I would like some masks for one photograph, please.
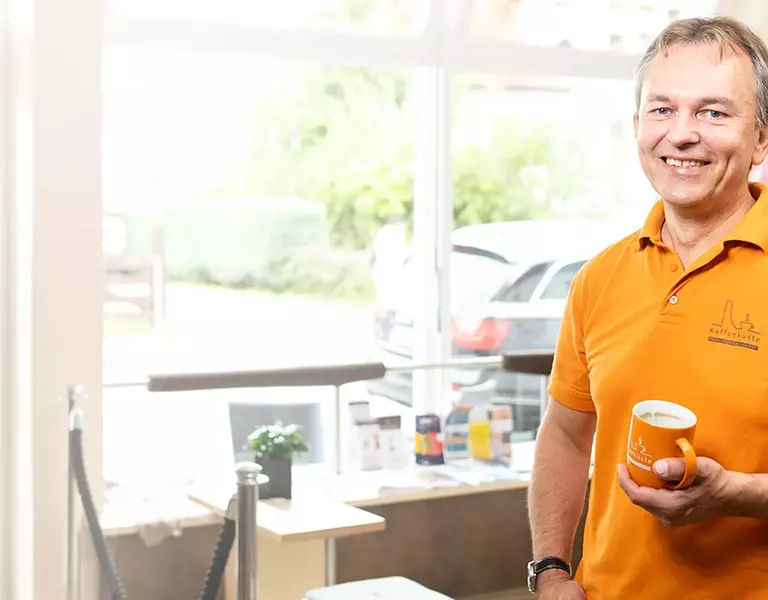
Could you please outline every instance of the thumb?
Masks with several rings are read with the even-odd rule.
[[[685,472],[685,460],[681,458],[670,458],[656,461],[653,466],[655,472],[662,480],[670,482],[678,482],[682,480]]]

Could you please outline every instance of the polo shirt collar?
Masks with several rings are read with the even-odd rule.
[[[733,230],[726,235],[723,241],[741,241],[757,246],[768,253],[768,186],[759,182],[749,182],[750,193],[757,199],[755,204]],[[644,249],[649,243],[655,245],[661,243],[661,228],[664,221],[664,205],[660,199],[654,205],[649,213],[643,226],[638,235],[638,249]]]
[[[662,201],[658,200],[651,209],[639,234],[638,243],[638,249],[644,249],[649,243],[655,245],[661,243],[661,228],[664,221],[664,206]]]

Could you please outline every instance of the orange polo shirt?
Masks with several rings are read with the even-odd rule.
[[[665,528],[656,518],[631,503],[617,483],[617,464],[626,462],[627,438],[632,405],[644,399],[662,399],[682,404],[699,415],[694,447],[700,456],[711,457],[729,470],[750,473],[768,473],[768,186],[749,184],[757,203],[726,238],[685,270],[676,255],[659,238],[665,210],[660,202],[653,207],[642,230],[607,248],[586,264],[573,281],[556,352],[549,392],[554,400],[577,411],[596,411],[595,463],[584,539],[583,558],[576,576],[590,600],[751,600],[768,599],[768,522],[752,519],[724,517],[679,528]]]

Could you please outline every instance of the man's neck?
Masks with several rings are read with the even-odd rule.
[[[692,209],[688,210],[680,210],[665,204],[665,222],[661,230],[662,241],[676,252],[686,268],[700,256],[715,245],[737,225],[755,203],[754,199],[747,188],[743,193],[737,196],[738,200],[719,205],[712,205],[711,210]]]

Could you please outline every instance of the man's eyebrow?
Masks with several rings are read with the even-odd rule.
[[[721,96],[715,96],[711,97],[705,97],[700,100],[703,105],[719,105],[726,106],[730,107],[734,105],[733,101],[727,97]]]
[[[730,98],[723,96],[708,96],[700,99],[699,102],[702,105],[719,105],[731,107],[735,104]],[[658,102],[667,103],[671,102],[670,97],[663,94],[654,94],[647,97],[647,102]]]

